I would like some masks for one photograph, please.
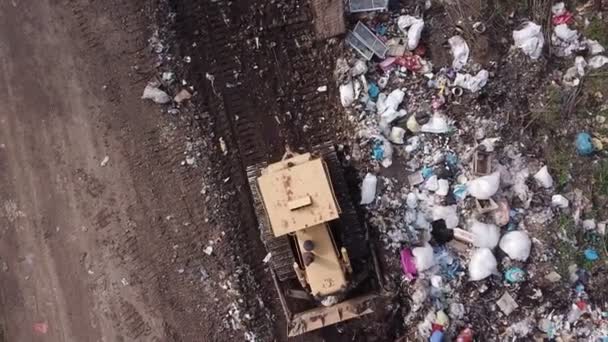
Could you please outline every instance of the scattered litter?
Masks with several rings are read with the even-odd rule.
[[[400,127],[397,126],[393,126],[391,130],[389,138],[390,141],[395,144],[400,145],[404,144],[404,138],[406,134],[406,130]]]
[[[468,267],[470,280],[475,281],[484,279],[497,272],[497,262],[495,258],[490,249],[486,248],[481,248],[474,251],[471,257]]]
[[[271,257],[272,256],[270,252],[269,251],[265,257],[264,257],[262,261],[263,261],[264,264],[266,264],[270,261]]]
[[[103,159],[100,164],[101,167],[105,167],[108,164],[109,160],[109,156],[106,155]]]
[[[322,86],[321,86],[317,88],[317,92],[318,92],[322,93],[327,91],[327,89],[328,89],[326,85]]]
[[[367,173],[362,183],[361,188],[361,200],[360,204],[364,205],[372,203],[374,201],[376,192],[377,184],[377,176],[370,173]]]
[[[597,69],[601,68],[605,65],[608,64],[608,57],[601,55],[596,55],[598,56],[591,57],[588,62],[587,65],[588,65],[590,69]]]
[[[511,267],[505,271],[505,279],[510,283],[516,283],[523,282],[525,279],[525,271],[518,267]]]
[[[590,230],[594,230],[596,227],[596,223],[594,219],[585,219],[587,220],[583,220],[582,225],[584,229],[588,231]]]
[[[469,56],[469,49],[468,45],[464,39],[460,36],[452,36],[448,41],[450,45],[452,55],[454,59],[452,64],[452,68],[456,71],[458,71],[464,67],[467,64]]]
[[[438,181],[438,185],[437,189],[435,193],[440,196],[445,196],[448,194],[449,190],[449,184],[448,180],[444,179],[439,179]]]
[[[467,74],[458,73],[453,83],[454,86],[463,88],[468,90],[472,92],[477,92],[483,88],[486,84],[488,80],[489,75],[488,71],[484,69],[480,71],[474,76]]]
[[[351,106],[355,100],[355,95],[354,84],[351,80],[348,83],[340,85],[339,89],[341,102],[342,106],[346,108],[347,107]]]
[[[399,255],[400,260],[384,260],[394,289],[407,284],[408,294],[392,302],[390,308],[406,326],[414,327],[407,337],[413,340],[450,340],[473,341],[473,328],[479,340],[585,339],[598,340],[608,333],[601,325],[602,303],[587,303],[597,273],[587,272],[585,248],[595,247],[600,260],[605,252],[594,244],[606,233],[606,216],[596,205],[596,190],[588,194],[577,188],[589,181],[604,156],[607,95],[602,88],[593,89],[603,73],[592,71],[608,63],[597,34],[584,37],[597,23],[587,7],[580,6],[569,11],[563,3],[554,5],[542,25],[526,21],[512,33],[514,47],[507,52],[493,51],[486,41],[509,42],[493,29],[491,37],[482,34],[490,30],[490,21],[464,12],[462,22],[449,23],[456,29],[446,32],[442,5],[427,13],[424,6],[408,6],[396,2],[387,7],[388,13],[355,14],[346,21],[355,28],[346,36],[347,49],[337,58],[335,72],[345,123],[354,128],[345,152],[345,163],[357,169],[362,180],[361,201],[374,236],[378,238],[383,257]],[[570,154],[557,155],[568,146],[559,146],[556,137],[575,137],[578,129],[586,131],[581,145],[576,136],[576,148],[580,155],[597,155],[588,159],[589,172],[579,172],[584,163],[569,161]],[[561,115],[564,124],[545,128],[544,112],[554,112],[556,108],[586,115]],[[564,256],[570,265],[573,261],[586,262],[562,277]],[[511,27],[520,23],[526,14],[517,11],[507,15]],[[469,319],[486,315],[494,327]],[[449,48],[452,60],[447,59],[437,49]],[[563,301],[576,303],[570,315]],[[544,154],[543,145],[553,146],[551,155]],[[576,232],[562,227],[566,220]],[[519,312],[516,300],[525,304]],[[529,103],[529,117],[523,114]],[[449,310],[449,318],[440,310]],[[555,290],[555,296],[544,293]]]
[[[527,55],[533,59],[537,59],[541,56],[544,43],[544,38],[541,26],[536,24],[532,22],[526,22],[522,29],[514,31],[513,32],[514,45],[521,50]]]
[[[412,254],[414,258],[416,269],[419,273],[420,272],[424,271],[435,265],[435,261],[433,253],[433,248],[429,244],[425,244],[425,246],[421,247],[417,247],[412,249]]]
[[[438,134],[447,133],[449,130],[449,125],[447,119],[447,117],[441,114],[437,113],[432,116],[428,122],[420,127],[421,132]]]
[[[416,49],[419,43],[424,25],[424,20],[408,15],[403,15],[398,18],[397,24],[399,28],[405,35],[407,39],[407,47],[409,51]]]
[[[500,172],[497,171],[489,175],[480,177],[475,179],[468,182],[467,187],[469,194],[474,197],[478,199],[486,200],[493,196],[498,190],[500,183]]]
[[[358,59],[350,69],[350,74],[354,77],[364,74],[368,71],[367,62],[366,64],[365,60]]]
[[[403,249],[400,254],[400,258],[402,269],[405,275],[409,277],[410,279],[414,279],[417,273],[417,271],[413,256],[410,249]]]
[[[503,199],[502,199],[497,202],[498,208],[492,212],[492,214],[495,224],[500,227],[504,226],[508,224],[510,220],[510,208],[507,200]]]
[[[551,202],[553,206],[561,208],[566,208],[569,206],[569,202],[568,199],[563,196],[564,195],[553,195],[552,198],[552,202]]]
[[[164,83],[168,85],[172,84],[175,80],[175,74],[172,72],[163,72],[161,76],[161,78]]]
[[[580,132],[582,133],[577,134],[575,142],[576,147],[578,154],[579,154],[583,156],[589,156],[593,154],[595,149],[594,148],[591,135],[590,134],[585,132]]]
[[[210,246],[206,246],[203,250],[204,253],[209,256],[213,253],[213,247],[209,245]]]
[[[440,342],[444,341],[444,334],[442,330],[434,330],[429,340],[431,342]]]
[[[473,234],[474,238],[473,244],[477,247],[493,249],[498,244],[500,237],[500,232],[499,228],[495,225],[491,224],[486,224],[478,221],[474,221],[470,228],[471,233]]]
[[[554,48],[554,53],[559,57],[566,57],[571,55],[575,52],[582,48],[581,44],[579,40],[579,35],[577,31],[571,29],[565,24],[561,24],[554,27],[554,31],[551,38],[551,42]]]
[[[548,171],[548,167],[547,166],[543,166],[534,176],[534,178],[539,184],[540,185],[545,188],[550,188],[552,187],[554,182],[552,177],[551,176]]]
[[[552,6],[552,15],[553,13],[552,21],[553,25],[568,24],[572,23],[574,19],[573,20],[573,15],[571,12],[567,11],[563,2],[561,2]]]
[[[561,277],[557,272],[553,271],[551,272],[545,276],[545,280],[546,279],[551,282],[559,282],[561,279]]]
[[[435,206],[433,209],[433,220],[444,220],[447,228],[452,229],[457,227],[459,222],[459,218],[457,208],[454,204],[453,206]]]
[[[459,334],[456,339],[456,342],[473,342],[473,339],[474,337],[472,329],[468,328],[464,328]]]
[[[584,254],[586,260],[591,261],[595,261],[599,259],[599,254],[594,249],[588,248],[589,249],[585,249]]]
[[[590,39],[585,39],[583,42],[592,56],[595,55],[602,53],[606,50],[605,49],[598,41]]]
[[[520,231],[510,231],[505,234],[501,239],[499,245],[500,249],[506,253],[512,260],[526,261],[529,256],[531,248],[531,241],[527,233]]]
[[[510,314],[518,308],[518,305],[513,298],[508,292],[505,292],[501,298],[496,302],[497,305],[504,314],[508,316]]]
[[[170,96],[165,92],[159,88],[159,84],[155,82],[151,82],[146,85],[141,99],[148,99],[153,101],[158,104],[165,104],[170,102],[171,100]]]
[[[33,332],[39,335],[43,335],[47,334],[48,330],[48,324],[45,322],[41,322],[37,323],[34,323],[33,326]]]
[[[186,89],[182,89],[174,98],[173,101],[179,104],[183,102],[192,98],[192,94],[187,90]]]

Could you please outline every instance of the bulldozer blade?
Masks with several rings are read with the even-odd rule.
[[[292,337],[338,323],[362,316],[374,312],[373,307],[373,300],[376,296],[375,294],[354,298],[329,307],[320,307],[299,313],[294,314],[288,325],[288,336]]]

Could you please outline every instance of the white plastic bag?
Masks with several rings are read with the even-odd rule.
[[[559,57],[563,57],[570,56],[574,52],[581,49],[581,43],[579,40],[579,35],[577,31],[569,28],[567,24],[561,24],[554,27],[554,33],[552,34],[551,41],[552,44],[555,48],[555,54]]]
[[[492,174],[480,177],[472,180],[467,183],[467,188],[469,193],[474,197],[478,199],[486,200],[490,198],[498,191],[500,183],[500,172],[496,171],[492,173]]]
[[[569,205],[569,200],[562,195],[558,194],[552,196],[552,206],[562,208],[567,208]]]
[[[408,15],[403,15],[398,18],[398,26],[402,32],[406,35],[407,39],[407,47],[409,51],[414,50],[418,46],[424,26],[424,23],[423,19],[418,18]]]
[[[398,106],[401,104],[404,99],[405,95],[405,92],[400,89],[395,89],[387,96],[385,101],[384,101],[383,105],[384,111],[380,112],[381,114],[389,110],[397,111]]]
[[[377,176],[370,173],[367,173],[363,180],[361,187],[361,200],[360,204],[366,205],[371,203],[374,201],[376,192],[377,184]]]
[[[358,59],[350,69],[350,74],[354,77],[364,74],[368,71],[368,69],[366,61],[361,59]]]
[[[400,145],[404,144],[404,139],[406,132],[406,130],[400,127],[396,126],[395,126],[391,128],[389,139],[392,143]]]
[[[597,69],[602,67],[607,64],[608,64],[608,57],[602,55],[598,55],[589,59],[588,64],[589,68],[593,69]]]
[[[447,119],[444,115],[436,113],[432,116],[428,122],[420,127],[420,132],[440,134],[449,132],[449,127]]]
[[[422,247],[416,247],[412,249],[412,254],[414,258],[417,271],[420,272],[424,271],[430,268],[435,265],[435,261],[432,247],[427,243]]]
[[[586,39],[582,42],[586,45],[588,50],[591,55],[594,55],[602,53],[606,50],[605,49],[598,41],[590,39]]]
[[[472,255],[468,265],[469,273],[470,280],[475,281],[481,280],[486,278],[492,274],[497,272],[497,262],[495,257],[489,248],[481,248],[474,251]]]
[[[503,236],[500,241],[499,245],[500,249],[504,251],[511,259],[522,261],[526,261],[529,256],[531,248],[531,241],[527,233],[522,231],[510,231]]]
[[[527,22],[521,30],[517,30],[513,31],[513,37],[515,46],[520,49],[527,55],[533,59],[537,59],[541,56],[544,43],[544,37],[540,26],[532,22]]]
[[[476,247],[493,249],[498,244],[500,237],[500,229],[496,225],[492,224],[486,224],[478,221],[474,221],[471,226],[470,230],[474,237],[473,243]]]
[[[142,99],[148,99],[158,104],[165,104],[171,101],[171,97],[165,92],[163,91],[153,84],[148,84],[145,88],[142,95]]]
[[[455,71],[459,71],[463,67],[465,66],[468,60],[470,51],[468,45],[464,39],[460,36],[452,36],[448,41],[450,45],[452,54],[454,59],[452,63],[452,67]]]
[[[355,99],[355,92],[354,85],[352,81],[349,81],[348,83],[340,85],[339,89],[341,102],[341,103],[344,108],[351,106]]]
[[[482,89],[486,85],[489,75],[487,70],[483,69],[476,74],[478,75],[473,76],[469,74],[458,73],[452,85],[466,89],[472,92],[476,92]]]
[[[433,220],[437,220],[442,219],[445,221],[447,228],[452,229],[457,227],[459,222],[459,217],[457,212],[457,208],[456,204],[451,206],[434,206],[432,213]]]
[[[548,171],[548,167],[547,166],[543,166],[534,176],[534,178],[539,184],[540,185],[545,188],[550,188],[552,187],[554,183],[553,179],[549,173]]]

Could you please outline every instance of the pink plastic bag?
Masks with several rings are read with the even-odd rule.
[[[414,279],[416,278],[417,270],[416,268],[414,259],[410,249],[408,248],[407,248],[402,250],[400,254],[401,258],[400,258],[403,271],[406,276],[410,279]]]

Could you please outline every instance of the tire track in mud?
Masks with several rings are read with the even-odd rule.
[[[201,251],[211,235],[197,224],[206,221],[205,204],[200,194],[200,180],[195,173],[181,166],[184,146],[190,137],[181,137],[161,142],[159,129],[150,124],[135,125],[127,118],[119,118],[117,129],[121,129],[123,142],[132,148],[126,151],[134,175],[148,180],[150,186],[134,188],[138,201],[123,213],[105,209],[99,210],[94,218],[99,229],[107,229],[113,222],[118,228],[107,232],[103,238],[119,261],[130,273],[130,283],[141,288],[143,297],[154,307],[168,316],[162,328],[166,337],[172,340],[189,340],[211,330],[202,328],[193,318],[193,309],[207,298],[199,275],[177,272],[179,267],[194,265],[205,255]],[[105,81],[107,98],[117,105],[122,105],[132,93],[119,87],[126,75],[129,84],[140,90],[150,78],[156,75],[154,60],[148,48],[147,39],[151,34],[147,28],[154,3],[144,0],[125,3],[115,0],[102,3],[75,1],[68,2],[83,37],[83,56],[97,56],[113,69]],[[150,327],[134,305],[125,300],[119,298],[117,303],[118,321],[129,337],[136,339],[150,335]],[[94,17],[102,8],[113,22],[102,22]],[[139,215],[141,205],[149,210],[147,215]],[[125,60],[135,61],[135,65],[124,66]],[[120,223],[118,216],[125,216],[129,218]],[[167,219],[171,216],[180,218],[179,222]],[[123,39],[125,31],[130,32],[129,39]],[[173,193],[166,193],[166,188],[171,188]],[[221,334],[220,328],[213,335]],[[108,55],[107,51],[119,51]]]
[[[261,262],[266,252],[260,240],[247,179],[244,170],[247,166],[278,159],[283,154],[286,141],[291,147],[307,149],[335,139],[335,133],[322,126],[323,116],[333,105],[329,94],[316,92],[319,86],[331,84],[331,63],[320,69],[319,60],[323,44],[315,44],[309,9],[305,6],[293,6],[291,16],[267,16],[250,9],[257,7],[255,1],[241,2],[237,5],[226,1],[176,4],[178,34],[182,41],[182,54],[192,56],[188,78],[205,97],[198,99],[199,112],[208,112],[217,139],[221,138],[227,145],[226,157],[218,153],[217,166],[225,178],[229,177],[232,191],[237,193],[238,202],[230,201],[226,210],[236,214],[229,218],[238,229],[234,234],[240,242],[239,247],[254,257],[236,258],[237,263],[248,261],[256,281],[254,287],[247,292],[254,293],[260,284],[262,296],[276,320],[274,337],[285,341],[285,320],[269,274]],[[260,40],[269,45],[259,49]],[[300,129],[305,125],[312,129],[307,132]],[[258,75],[258,62],[261,66]],[[284,2],[294,4],[300,2]]]

